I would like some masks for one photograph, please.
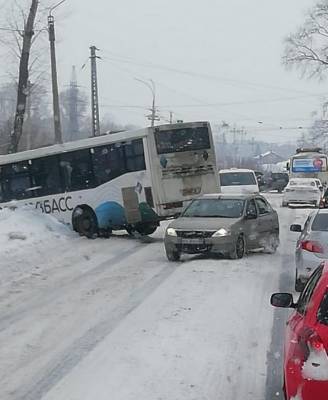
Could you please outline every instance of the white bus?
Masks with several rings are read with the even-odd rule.
[[[320,180],[324,186],[328,186],[328,164],[327,155],[321,152],[321,148],[301,148],[296,150],[296,154],[292,156],[287,164],[287,169],[289,172],[290,179],[295,178],[316,178]]]
[[[198,195],[219,191],[215,154],[210,124],[206,122],[193,122],[159,126],[138,130],[105,135],[19,153],[0,156],[0,207],[9,206],[14,199],[17,204],[31,205],[45,213],[51,214],[63,222],[72,224],[74,230],[88,237],[93,237],[99,234],[109,235],[113,230],[126,229],[129,233],[138,232],[145,235],[153,233],[161,221],[176,216],[182,209],[185,203]]]

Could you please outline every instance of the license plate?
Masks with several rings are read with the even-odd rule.
[[[182,244],[188,244],[203,245],[205,244],[205,240],[203,239],[199,239],[195,238],[197,239],[182,239]]]

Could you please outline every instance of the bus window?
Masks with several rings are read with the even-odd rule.
[[[89,148],[84,150],[80,150],[73,152],[65,153],[60,156],[60,166],[62,174],[64,181],[65,191],[71,191],[83,190],[95,187],[95,182],[91,160],[90,152]]]
[[[98,185],[109,181],[117,177],[122,175],[125,171],[124,159],[123,146],[119,143],[114,143],[116,144],[111,144],[94,148],[93,157],[93,166],[96,180]]]
[[[197,127],[195,128],[185,128],[169,130],[155,131],[155,137],[157,150],[158,154],[172,153],[179,152],[202,150],[209,149],[210,147],[210,143],[209,132],[207,127]]]
[[[31,189],[33,185],[30,174],[28,161],[23,161],[21,162],[7,165],[2,168],[2,180],[4,192],[4,199],[5,201],[26,199],[33,196],[33,193],[31,193]]]
[[[31,170],[31,174],[33,179],[34,186],[36,187],[35,191],[38,196],[42,196],[54,194],[61,193],[63,190],[60,177],[59,160],[58,156],[49,156],[44,158],[36,159],[32,160]]]
[[[146,169],[144,154],[144,150],[142,138],[141,139],[135,140],[130,143],[125,145],[124,148],[125,152],[126,168],[129,172],[144,170]]]

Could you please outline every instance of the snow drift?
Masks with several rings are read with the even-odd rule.
[[[54,239],[59,239],[74,235],[70,228],[61,223],[53,217],[46,214],[42,214],[38,211],[27,207],[19,208],[11,207],[13,208],[5,208],[0,210],[0,254],[4,252],[12,251],[23,246],[29,246],[44,242],[52,241]]]

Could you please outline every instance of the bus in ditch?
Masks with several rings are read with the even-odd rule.
[[[292,156],[287,164],[287,169],[289,172],[289,178],[315,178],[319,179],[324,186],[328,186],[328,159],[327,155],[323,153],[321,148],[300,148],[296,150],[296,154]]]
[[[162,220],[173,218],[178,215],[186,204],[195,197],[207,193],[219,192],[219,184],[214,146],[210,124],[206,122],[187,123],[170,124],[137,130],[104,135],[22,152],[0,156],[0,207],[12,206],[14,200],[15,206],[25,205],[33,207],[44,213],[52,215],[61,221],[71,225],[81,236],[94,237],[100,235],[109,236],[112,231],[125,229],[130,234],[137,232],[142,235],[153,234]]]

